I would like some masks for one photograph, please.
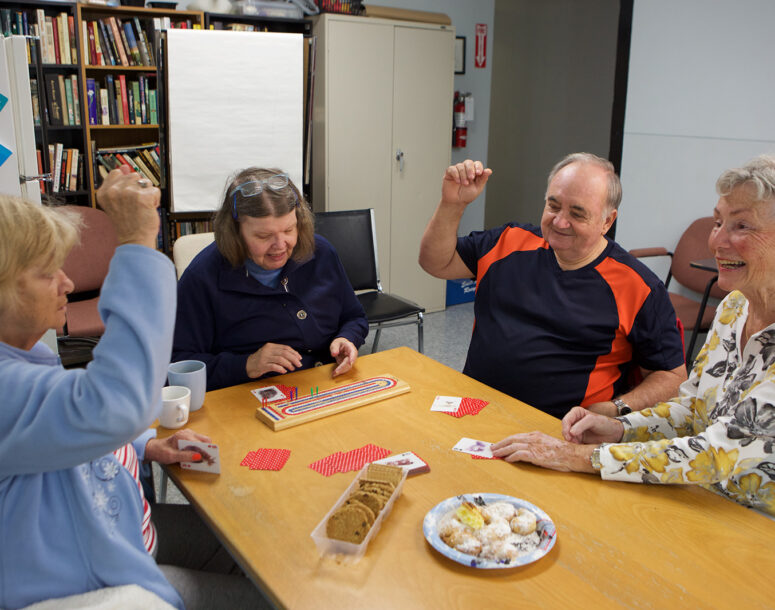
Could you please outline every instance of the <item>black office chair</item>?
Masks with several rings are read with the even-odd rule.
[[[365,311],[370,326],[376,329],[371,352],[377,352],[382,329],[407,324],[416,324],[418,328],[418,351],[423,353],[423,316],[425,309],[406,299],[383,292],[379,276],[375,225],[373,209],[324,212],[315,213],[316,232],[326,238],[335,248],[359,300]]]

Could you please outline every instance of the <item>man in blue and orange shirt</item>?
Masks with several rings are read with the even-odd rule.
[[[649,270],[605,235],[616,217],[622,189],[611,162],[586,152],[566,156],[550,172],[540,227],[515,223],[457,238],[457,230],[465,207],[479,195],[493,172],[478,161],[467,160],[445,170],[441,200],[422,237],[419,263],[430,274],[443,279],[476,278],[475,324],[463,373],[561,419],[575,404],[611,416],[645,408],[676,395],[680,383],[686,379],[683,349],[674,311],[663,283]],[[641,374],[643,380],[632,388],[633,371]]]

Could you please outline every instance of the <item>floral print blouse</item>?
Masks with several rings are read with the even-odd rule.
[[[747,505],[775,515],[775,368],[775,324],[753,335],[744,347],[740,345],[748,312],[748,300],[738,291],[733,291],[720,304],[706,342],[699,354],[689,378],[681,385],[678,397],[620,418],[626,428],[621,443],[603,444],[600,454],[603,478],[630,482],[696,484]]]

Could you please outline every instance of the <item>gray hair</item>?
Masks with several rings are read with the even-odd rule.
[[[547,187],[552,180],[560,170],[569,165],[575,163],[592,164],[602,169],[607,172],[608,184],[606,200],[606,206],[609,211],[617,210],[621,202],[622,196],[622,189],[619,177],[615,172],[613,164],[608,160],[591,153],[583,152],[569,154],[557,163],[552,169],[549,174],[547,182]]]
[[[758,156],[746,163],[743,167],[729,169],[723,172],[716,182],[717,193],[722,196],[726,196],[735,188],[744,184],[750,184],[754,189],[757,201],[769,201],[775,199],[775,156],[764,154]]]

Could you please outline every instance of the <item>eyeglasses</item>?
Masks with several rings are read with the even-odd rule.
[[[236,207],[236,197],[238,192],[244,197],[252,197],[258,195],[264,191],[265,187],[273,191],[279,191],[285,188],[289,185],[289,176],[285,173],[280,173],[261,180],[254,180],[246,182],[236,187],[231,191],[233,208],[232,213],[234,219],[238,220],[238,215]],[[293,198],[297,199],[295,193]]]

